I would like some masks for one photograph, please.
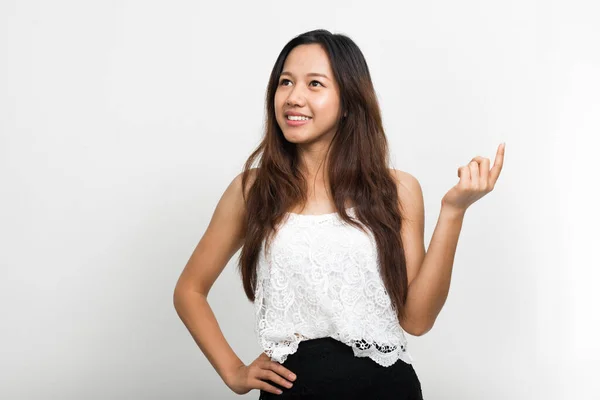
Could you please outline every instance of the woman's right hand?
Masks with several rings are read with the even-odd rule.
[[[290,382],[296,379],[295,375],[281,364],[277,362],[272,361],[267,354],[264,352],[248,366],[244,365],[239,366],[231,375],[226,383],[229,388],[234,392],[241,395],[247,393],[253,389],[257,389],[276,394],[283,393],[278,388],[266,382],[267,380],[278,384],[283,387],[291,388],[293,384]]]

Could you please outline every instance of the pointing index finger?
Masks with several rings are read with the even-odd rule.
[[[502,169],[504,161],[505,147],[505,142],[499,145],[494,164],[490,172],[491,182],[494,186],[498,178]]]

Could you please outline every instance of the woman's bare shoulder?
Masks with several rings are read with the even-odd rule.
[[[239,197],[243,204],[243,200],[248,194],[250,189],[254,183],[256,179],[258,171],[258,168],[249,168],[247,175],[247,181],[245,186],[243,186],[243,179],[244,171],[240,172],[233,180],[231,184],[233,187],[235,195]],[[241,194],[244,193],[244,195]]]
[[[403,207],[406,206],[413,208],[418,213],[422,212],[423,204],[423,194],[421,185],[418,179],[413,175],[405,171],[395,169],[391,169],[397,183],[399,201]]]
[[[408,190],[415,190],[418,186],[420,190],[420,184],[417,178],[413,175],[408,172],[396,169],[390,169],[393,174],[395,178],[397,183]]]

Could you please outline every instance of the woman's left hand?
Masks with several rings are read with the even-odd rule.
[[[490,169],[490,160],[482,157],[474,157],[467,166],[463,166],[458,169],[458,174],[460,181],[442,198],[442,206],[451,208],[464,213],[469,206],[493,190],[503,167],[505,145],[503,142],[498,148],[493,167]]]

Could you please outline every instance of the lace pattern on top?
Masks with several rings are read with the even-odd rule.
[[[379,273],[376,243],[371,232],[367,234],[341,220],[337,213],[314,215],[288,213],[275,236],[268,254],[266,254],[264,241],[259,257],[257,268],[257,283],[255,295],[256,331],[261,347],[273,361],[285,362],[287,356],[296,352],[301,341],[325,337],[331,337],[352,347],[356,357],[368,357],[386,368],[401,359],[410,365],[413,360],[407,349],[407,341]],[[354,208],[348,208],[348,215],[354,217]]]

